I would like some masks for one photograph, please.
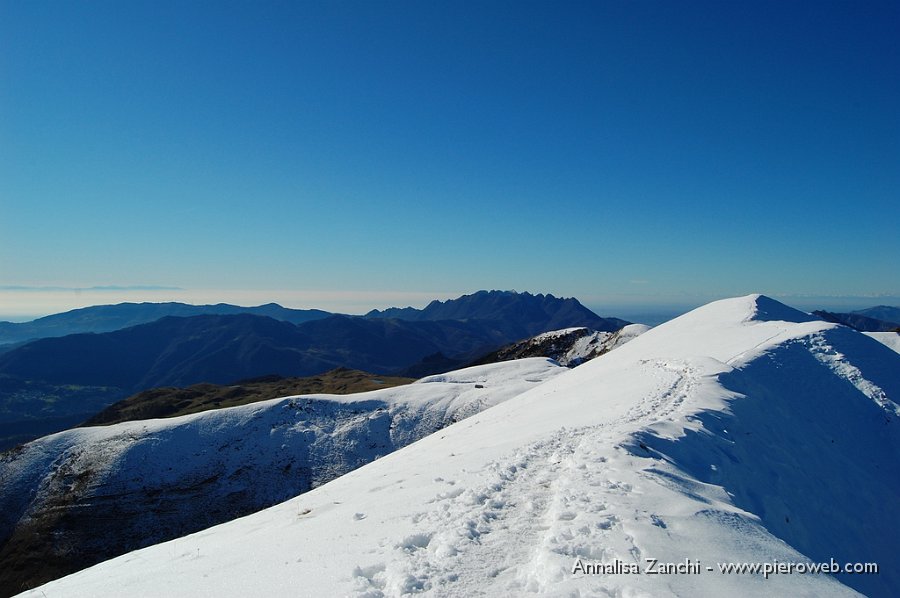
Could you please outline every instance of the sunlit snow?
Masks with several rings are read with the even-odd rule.
[[[900,433],[894,412],[900,392],[900,355],[863,334],[814,319],[765,297],[754,295],[712,303],[650,330],[621,347],[300,496],[256,514],[199,533],[122,556],[29,592],[28,596],[112,596],[135,595],[198,596],[397,596],[420,593],[435,596],[516,596],[532,594],[571,596],[800,596],[891,595],[899,588],[900,520],[895,513],[900,495]],[[717,563],[818,562],[832,558],[845,562],[878,562],[878,575],[777,574],[769,576],[719,573]],[[652,559],[665,563],[698,562],[698,574],[584,573],[577,564],[635,564],[643,571]]]

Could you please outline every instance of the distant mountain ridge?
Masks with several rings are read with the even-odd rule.
[[[886,311],[894,308],[872,308],[872,310],[862,310],[861,312],[843,313],[837,313],[820,310],[811,312],[816,316],[826,321],[846,325],[859,331],[868,332],[885,332],[897,330],[900,326],[897,321],[888,321],[872,317],[864,314],[863,312],[890,315],[890,311]]]
[[[144,389],[162,386],[183,386],[202,382],[227,383],[239,379],[272,374],[288,376],[310,376],[339,367],[348,367],[380,374],[396,374],[438,353],[460,360],[467,361],[516,339],[507,329],[519,330],[519,325],[482,320],[408,321],[393,319],[370,319],[337,315],[296,326],[266,317],[241,314],[225,316],[206,315],[183,318],[169,316],[153,322],[107,333],[93,333],[41,339],[0,355],[0,374],[55,384],[117,387],[130,394]]]
[[[296,324],[328,317],[331,313],[315,309],[306,310],[285,308],[274,302],[254,307],[245,307],[222,303],[211,305],[193,305],[175,302],[157,303],[143,302],[93,306],[51,315],[24,323],[0,322],[0,345],[51,337],[59,337],[72,334],[109,332],[155,321],[167,316],[186,317],[200,315],[232,315],[245,313],[267,317]]]
[[[439,352],[449,357],[473,358],[502,345],[561,327],[591,326],[594,330],[613,331],[627,324],[622,320],[601,318],[573,299],[558,299],[550,295],[493,291],[483,291],[454,300],[433,303],[423,310],[388,310],[361,317],[331,314],[295,325],[287,321],[246,313],[223,315],[166,316],[154,321],[106,333],[83,333],[37,340],[0,355],[0,373],[21,378],[56,383],[114,386],[132,391],[166,385],[185,385],[203,382],[223,383],[268,374],[291,376],[313,375],[343,366],[381,374],[397,373]],[[282,314],[284,309],[271,304],[270,308]],[[401,311],[405,318],[386,317]],[[224,309],[243,309],[220,305]]]
[[[887,322],[891,322],[900,325],[900,307],[882,305],[851,312],[854,314],[860,315],[871,318]]]
[[[5,376],[17,394],[4,394],[0,387],[0,424],[57,418],[68,403],[63,395],[52,401],[42,401],[39,393],[23,393],[21,388],[34,381],[64,389],[69,386],[103,388],[102,395],[89,399],[94,413],[116,401],[143,390],[163,386],[187,386],[204,382],[222,384],[264,375],[309,376],[344,367],[380,374],[418,377],[454,369],[504,345],[554,328],[586,325],[614,328],[621,320],[601,318],[574,300],[560,300],[551,296],[496,292],[483,292],[441,304],[442,313],[428,312],[432,315],[457,315],[459,319],[406,319],[333,314],[297,324],[254,314],[169,316],[147,323],[105,333],[87,333],[35,340],[0,354],[0,376]],[[46,434],[62,428],[42,430]],[[71,408],[64,415],[75,416]],[[86,391],[79,390],[82,402]]]
[[[239,314],[163,318],[154,322],[108,333],[70,335],[65,337],[41,339],[0,355],[0,372],[23,379],[44,381],[56,384],[101,385],[121,388],[126,394],[160,386],[182,386],[204,382],[222,384],[263,375],[306,376],[318,374],[339,367],[349,367],[384,374],[394,373],[428,355],[441,351],[453,354],[478,353],[482,348],[502,344],[505,336],[480,325],[458,322],[405,322],[397,320],[370,321],[356,317],[337,315],[297,326],[267,317]]]
[[[617,318],[602,318],[587,308],[574,298],[558,298],[550,294],[533,294],[526,292],[492,290],[478,292],[447,301],[433,301],[423,309],[407,308],[391,308],[384,310],[373,310],[366,314],[366,318],[390,318],[414,321],[469,320],[517,321],[527,333],[520,338],[569,327],[586,327],[598,331],[611,332],[631,323]]]

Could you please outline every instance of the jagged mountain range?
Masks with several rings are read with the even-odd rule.
[[[557,298],[550,294],[517,293],[513,291],[480,291],[451,300],[433,301],[423,309],[409,307],[372,310],[365,318],[391,318],[411,321],[458,320],[484,320],[514,322],[521,330],[520,339],[540,332],[571,326],[586,326],[599,330],[614,331],[629,322],[615,318],[600,318],[573,298]],[[252,307],[246,307],[222,303],[210,305],[193,305],[176,302],[153,303],[143,302],[85,307],[47,316],[28,322],[0,322],[0,346],[44,338],[65,336],[72,334],[109,332],[156,321],[166,316],[187,317],[202,315],[225,315],[248,314],[268,317],[295,324],[326,318],[334,313],[316,309],[292,309],[273,303]]]
[[[574,298],[558,298],[550,294],[519,293],[514,291],[481,291],[453,300],[441,301],[435,300],[423,309],[408,308],[392,308],[381,311],[373,310],[366,314],[365,318],[391,318],[414,321],[465,320],[484,320],[516,323],[518,330],[510,335],[521,339],[543,332],[571,327],[586,327],[597,331],[610,332],[620,329],[630,322],[616,318],[600,318]]]

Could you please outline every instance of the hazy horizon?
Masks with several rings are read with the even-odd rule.
[[[273,303],[296,309],[316,309],[353,315],[362,315],[373,309],[404,307],[424,308],[431,301],[452,299],[481,290],[513,290],[509,289],[474,289],[465,291],[404,293],[352,291],[302,291],[194,290],[174,288],[129,288],[110,286],[88,289],[0,287],[0,321],[23,322],[84,307],[122,303],[151,303],[178,302],[196,305],[226,303],[247,307]],[[636,322],[655,325],[712,301],[729,297],[725,295],[702,297],[695,296],[659,297],[610,295],[604,298],[573,296],[583,304],[602,317],[616,317]],[[794,296],[770,294],[776,299],[803,311],[822,309],[833,311],[851,311],[879,305],[900,305],[900,296]],[[552,294],[558,297],[570,296],[546,290],[517,289],[521,292]]]

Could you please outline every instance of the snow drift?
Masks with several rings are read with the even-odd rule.
[[[819,321],[761,295],[715,302],[651,330],[618,349],[294,499],[245,518],[123,556],[49,584],[29,596],[173,595],[321,595],[396,596],[415,593],[430,595],[510,595],[795,596],[896,595],[900,587],[900,520],[895,512],[900,499],[898,410],[900,355],[872,339],[844,327]],[[829,562],[879,564],[878,574],[760,574],[720,572],[720,564]],[[652,563],[697,564],[697,573],[647,574]]]

